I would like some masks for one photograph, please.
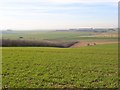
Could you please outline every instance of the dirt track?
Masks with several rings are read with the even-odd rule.
[[[119,43],[116,41],[112,42],[114,41],[105,41],[107,42],[103,41],[97,41],[93,42],[89,41],[91,42],[85,41],[79,41],[79,42],[75,44],[72,46],[70,47],[73,48],[74,48],[86,46],[92,46],[100,44],[110,44]]]

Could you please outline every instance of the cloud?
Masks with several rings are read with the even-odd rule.
[[[111,3],[109,2],[114,3],[112,2],[116,3],[120,0],[47,0],[50,2],[65,3]]]

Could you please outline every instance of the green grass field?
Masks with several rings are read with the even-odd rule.
[[[33,31],[35,32],[31,31],[27,32],[23,31],[24,32],[15,32],[15,35],[14,33],[4,34],[3,33],[3,38],[15,39],[19,39],[20,36],[24,37],[24,39],[36,40],[37,39],[38,40],[51,39],[49,40],[54,39],[58,39],[56,40],[61,39],[65,38],[64,39],[71,37],[76,37],[81,35],[82,36],[86,35],[87,36],[90,34],[87,32],[81,32],[83,33],[79,32],[62,32],[48,31],[35,31],[37,32]]]
[[[2,35],[2,38],[7,39],[21,39],[18,37],[23,37],[24,40],[81,40],[88,41],[92,40],[90,41],[98,40],[96,41],[100,40],[105,41],[103,40],[107,41],[105,40],[110,41],[116,41],[118,37],[116,37],[118,36],[114,37],[109,36],[111,37],[105,37],[93,36],[98,34],[100,35],[103,33],[88,32],[73,32],[65,31],[67,32],[57,31],[59,32],[53,31],[17,31],[13,33],[6,33]],[[105,33],[109,35],[112,34],[116,34],[117,36],[117,32],[107,32]]]
[[[3,54],[2,58],[3,62],[2,67],[2,77],[3,87],[14,88],[67,88],[93,88],[97,87],[98,88],[117,88],[118,86],[118,49],[117,44],[111,44],[109,45],[100,45],[92,46],[77,48],[56,48],[28,47],[4,47],[2,48]]]

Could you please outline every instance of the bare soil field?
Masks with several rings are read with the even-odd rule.
[[[114,44],[119,42],[115,41],[93,41],[95,42],[91,41],[79,41],[79,42],[71,46],[70,48],[74,48],[86,46],[92,46],[100,44]]]
[[[92,35],[95,37],[118,37],[118,34],[116,33],[100,33],[102,34],[98,34]]]

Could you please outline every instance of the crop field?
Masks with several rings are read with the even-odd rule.
[[[16,39],[18,40],[22,38],[18,38],[20,37],[24,37],[22,39],[27,40],[81,40],[88,41],[92,40],[90,41],[97,40],[97,41],[100,40],[115,41],[116,41],[118,37],[117,36],[117,31],[111,32],[103,32],[105,33],[99,32],[78,32],[62,31],[33,31],[35,32],[31,31],[14,31],[12,32],[7,32],[2,34],[2,38],[7,39]]]
[[[56,40],[61,39],[69,39],[69,37],[75,37],[81,35],[82,36],[86,35],[90,35],[90,33],[85,32],[79,33],[81,32],[62,32],[48,31],[39,31],[33,32],[31,31],[27,32],[23,31],[22,33],[22,31],[20,32],[11,33],[7,34],[9,33],[5,34],[7,33],[3,34],[3,38],[15,39],[19,39],[20,36],[24,37],[24,39],[28,39],[32,40],[30,39],[37,40],[35,39],[39,40],[50,39],[48,40],[58,39]]]
[[[2,78],[3,88],[97,88],[117,88],[118,86],[118,45],[116,44],[107,44],[105,45],[100,45],[84,47],[76,48],[58,48],[38,47],[3,47],[2,49],[3,53],[2,60]]]

